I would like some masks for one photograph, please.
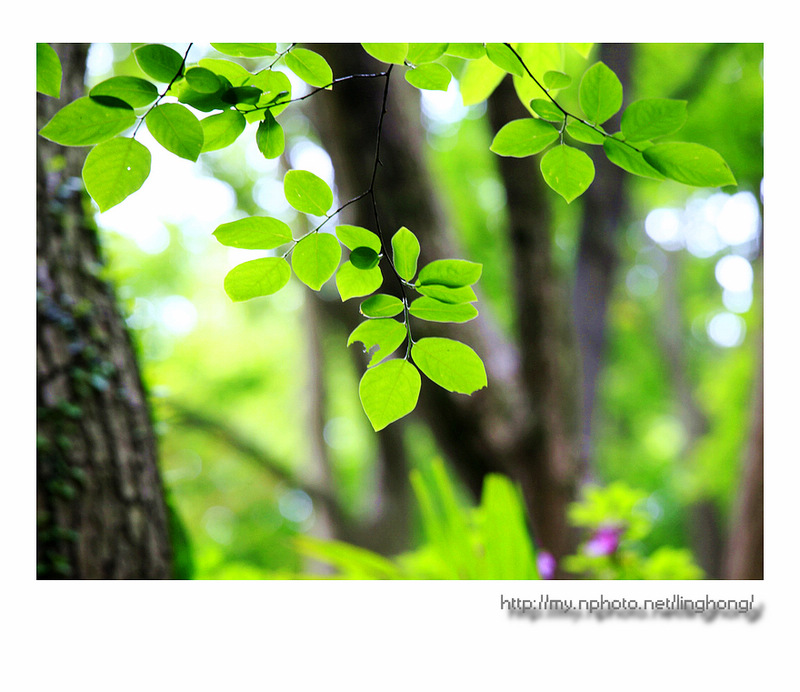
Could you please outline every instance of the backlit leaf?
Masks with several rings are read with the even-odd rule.
[[[223,224],[217,227],[213,234],[222,245],[245,249],[273,249],[292,241],[291,230],[287,224],[276,218],[257,216],[253,216]]]
[[[623,87],[615,73],[602,62],[597,62],[584,73],[579,88],[579,103],[588,120],[600,125],[610,118],[621,108],[623,99]]]
[[[569,203],[582,194],[589,186],[593,180],[595,172],[594,165],[590,157],[581,150],[562,144],[551,149],[543,155],[540,165],[545,182]]]
[[[362,342],[365,352],[371,353],[368,367],[372,367],[393,353],[405,340],[407,336],[407,330],[404,324],[393,319],[370,319],[360,324],[350,335],[347,344],[349,346],[356,342]]]
[[[330,208],[333,202],[333,194],[327,183],[313,173],[303,170],[289,170],[284,177],[284,192],[287,200],[292,207],[301,212],[319,216],[323,216]]]
[[[264,111],[263,119],[259,124],[256,133],[256,142],[259,149],[267,159],[273,159],[279,157],[283,152],[285,148],[285,136],[282,128],[270,111]]]
[[[448,47],[448,43],[409,43],[406,58],[407,61],[414,65],[418,65],[435,61],[444,54]]]
[[[489,59],[499,67],[512,74],[522,77],[525,73],[521,62],[511,49],[506,45],[502,43],[486,43],[486,53]]]
[[[219,150],[232,144],[242,133],[246,126],[246,121],[242,114],[232,110],[228,110],[205,118],[200,121],[204,135],[202,152]]]
[[[59,110],[53,117],[38,133],[45,138],[66,146],[80,146],[96,144],[114,137],[135,124],[137,118],[132,108],[120,100],[98,102],[90,97],[81,97]]]
[[[194,90],[200,93],[215,93],[220,89],[223,83],[219,77],[212,71],[203,67],[197,66],[189,69],[185,74],[185,78],[190,87]]]
[[[621,120],[621,130],[627,140],[634,142],[648,140],[677,132],[686,122],[688,115],[686,110],[687,102],[681,100],[658,98],[650,98],[636,101],[629,105],[623,113]]]
[[[285,259],[278,257],[266,257],[245,262],[232,268],[225,278],[224,283],[225,291],[233,301],[238,302],[276,293],[287,284],[291,276],[291,268]]]
[[[603,144],[603,148],[609,161],[630,173],[644,177],[651,178],[657,180],[663,180],[664,176],[649,164],[643,157],[642,153],[623,143],[610,136]]]
[[[154,102],[158,96],[158,90],[155,85],[146,80],[129,76],[117,76],[106,80],[93,87],[89,93],[92,98],[107,97],[119,99],[134,108],[138,108],[147,106]]]
[[[94,147],[87,156],[84,165],[82,175],[87,191],[103,212],[119,203],[140,188],[149,175],[151,164],[151,154],[145,146],[131,138],[119,137],[101,143]]]
[[[530,118],[524,118],[509,122],[501,128],[495,136],[490,148],[495,153],[502,156],[515,157],[526,157],[540,152],[558,139],[558,131],[550,124],[540,119]]]
[[[394,235],[391,241],[395,268],[400,277],[408,281],[412,281],[416,273],[418,260],[420,252],[420,244],[414,233],[405,227],[401,227]]]
[[[422,338],[412,345],[411,354],[414,362],[421,371],[434,382],[448,391],[469,394],[487,386],[487,378],[483,362],[474,350],[459,341],[437,337]]]
[[[372,249],[376,254],[381,252],[381,242],[378,235],[360,226],[344,225],[340,225],[335,228],[337,236],[342,243],[352,251],[359,247],[367,247]]]
[[[469,303],[452,304],[443,302],[428,296],[422,296],[411,303],[409,310],[410,314],[419,319],[435,322],[446,322],[461,323],[469,321],[477,317],[478,313],[477,309]]]
[[[134,56],[141,69],[148,75],[160,82],[169,83],[181,72],[183,65],[183,58],[178,52],[167,46],[159,44],[148,44],[134,50]]]
[[[421,386],[421,378],[416,367],[408,361],[395,359],[383,363],[366,371],[360,382],[359,393],[363,408],[373,428],[376,432],[413,411],[417,403]]]
[[[425,63],[413,69],[410,69],[405,72],[405,79],[414,86],[420,89],[446,91],[451,79],[451,74],[449,70],[441,64],[435,63]]]
[[[497,66],[488,57],[484,56],[478,59],[469,61],[459,79],[459,84],[463,105],[468,106],[482,102],[488,98],[506,75],[505,71]]]
[[[393,317],[403,312],[403,301],[399,298],[395,296],[384,294],[377,294],[362,302],[360,309],[361,314],[372,318]]]
[[[572,120],[566,127],[567,134],[577,141],[584,143],[595,145],[602,145],[606,137],[603,133],[579,121]]]
[[[336,274],[336,284],[342,301],[371,294],[380,287],[383,281],[383,276],[379,267],[363,270],[356,267],[349,260],[341,265]]]
[[[211,43],[210,45],[218,51],[223,54],[235,57],[244,57],[249,58],[270,56],[276,53],[276,43]]]
[[[37,92],[56,98],[60,98],[60,89],[62,77],[62,70],[60,60],[54,49],[48,43],[37,43],[36,66]]]
[[[313,290],[318,291],[327,280],[331,278],[339,264],[341,257],[341,247],[337,239],[329,233],[314,232],[306,236],[299,241],[292,252],[292,267],[296,276]]]
[[[362,43],[361,45],[368,54],[382,62],[403,65],[408,49],[408,43]]]
[[[246,85],[255,76],[238,63],[226,59],[210,58],[204,58],[199,61],[199,65],[228,80],[233,87]]]
[[[150,111],[146,117],[147,128],[156,140],[169,151],[181,157],[195,162],[202,150],[204,142],[204,135],[203,128],[196,116],[183,105],[175,103],[158,105]]]
[[[729,185],[735,185],[736,181],[729,167],[720,154],[713,150],[700,144],[680,142],[670,142],[651,146],[643,152],[645,161],[668,178],[689,185],[701,187],[713,187]]]
[[[304,48],[295,48],[285,56],[285,62],[287,67],[305,82],[313,86],[322,87],[330,85],[333,80],[332,70],[327,62],[322,56],[315,52]]]
[[[530,103],[531,109],[541,118],[549,122],[560,123],[565,119],[565,114],[551,101],[547,99],[533,99]]]
[[[423,285],[434,284],[453,288],[458,287],[469,286],[479,281],[482,271],[482,264],[458,259],[444,259],[433,261],[423,267],[420,271],[417,281],[417,285]]]
[[[471,286],[463,286],[454,288],[435,284],[429,285],[416,285],[415,288],[420,294],[451,304],[470,303],[476,301],[477,297]]]
[[[446,51],[447,54],[466,59],[477,59],[485,56],[485,46],[481,43],[448,43]]]
[[[568,87],[572,82],[572,78],[568,75],[559,71],[549,70],[543,76],[543,84],[549,89],[562,89]]]

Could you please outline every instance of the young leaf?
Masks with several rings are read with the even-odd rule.
[[[341,247],[338,241],[332,234],[316,232],[307,235],[298,242],[292,253],[292,267],[297,277],[313,290],[318,291],[327,280],[333,276],[341,258]]]
[[[253,216],[219,225],[213,234],[222,245],[245,249],[273,249],[292,241],[291,230],[287,224],[277,218]]]
[[[478,313],[477,309],[469,303],[452,304],[443,302],[428,296],[422,296],[411,303],[409,310],[410,314],[419,319],[435,322],[446,322],[461,323],[469,321],[477,317]]]
[[[276,43],[211,43],[210,45],[219,52],[234,57],[241,57],[250,58],[271,56],[276,53]]]
[[[197,66],[190,69],[186,72],[185,78],[190,87],[195,91],[206,94],[215,93],[220,90],[223,84],[220,78],[215,73],[208,69],[203,67]]]
[[[181,72],[183,65],[183,58],[178,52],[171,48],[160,44],[148,44],[134,50],[134,56],[141,69],[148,75],[160,82],[169,83]]]
[[[229,110],[207,117],[200,121],[204,136],[203,141],[202,152],[215,151],[226,147],[233,143],[245,129],[246,121],[243,115],[236,111]]]
[[[553,126],[542,120],[533,118],[524,118],[509,122],[501,128],[495,136],[490,147],[491,151],[501,156],[514,157],[525,157],[538,153],[558,139],[558,132]]]
[[[476,301],[477,297],[474,291],[470,286],[450,287],[435,284],[425,285],[416,284],[415,288],[420,294],[450,304],[470,303]]]
[[[276,293],[287,284],[291,276],[291,269],[287,261],[280,257],[267,257],[248,261],[233,267],[224,279],[224,287],[226,292],[234,302],[239,302]]]
[[[447,45],[446,54],[470,60],[480,58],[486,55],[484,44],[480,43],[449,43]]]
[[[373,250],[377,254],[381,252],[381,242],[379,237],[374,233],[362,227],[349,225],[340,225],[335,228],[337,236],[342,243],[352,251],[360,247],[367,247]]]
[[[396,359],[388,361],[366,371],[360,382],[359,393],[363,408],[373,428],[376,432],[413,411],[417,403],[421,386],[421,378],[416,367],[408,361]]]
[[[368,54],[380,61],[394,64],[403,65],[408,51],[408,43],[362,43],[361,45]]]
[[[183,105],[175,103],[170,103],[157,106],[150,111],[145,119],[148,129],[155,139],[165,148],[178,156],[195,162],[202,150],[204,142],[204,135],[203,128],[196,116]]]
[[[623,113],[621,120],[621,130],[627,140],[633,142],[640,142],[675,133],[683,126],[687,119],[686,101],[661,98],[650,98],[636,101],[628,106]]]
[[[256,142],[259,149],[267,159],[273,159],[278,157],[283,153],[285,146],[285,138],[283,129],[269,110],[264,112],[263,120],[259,124],[256,133]]]
[[[451,74],[447,68],[440,64],[436,63],[425,63],[415,68],[407,70],[405,74],[405,79],[411,84],[419,89],[430,90],[437,90],[446,91],[451,79]]]
[[[327,62],[322,56],[315,52],[304,48],[294,48],[285,57],[286,66],[301,79],[312,86],[323,87],[330,85],[333,80],[332,70]]]
[[[486,53],[489,59],[500,68],[512,74],[523,77],[525,73],[521,62],[510,48],[502,43],[486,43]]]
[[[641,152],[637,151],[625,144],[612,137],[605,139],[603,144],[603,148],[608,160],[629,173],[657,180],[664,180],[664,176],[649,164],[644,158]]]
[[[597,145],[602,145],[606,137],[603,133],[579,121],[571,121],[566,127],[567,134],[577,141],[588,144]]]
[[[595,170],[591,158],[581,150],[562,144],[551,149],[543,156],[540,165],[545,182],[569,203],[582,194],[589,186],[594,178]]]
[[[460,77],[459,82],[463,105],[467,106],[476,104],[486,100],[500,83],[507,73],[493,63],[486,55],[468,63]]]
[[[357,326],[348,338],[347,347],[356,342],[362,342],[366,353],[371,353],[368,367],[372,367],[393,353],[406,340],[407,332],[405,324],[389,318],[390,319],[370,319]]]
[[[371,294],[380,287],[383,281],[383,276],[379,266],[366,270],[359,269],[348,260],[341,265],[336,274],[336,284],[342,301]]]
[[[434,382],[448,391],[461,393],[469,395],[487,385],[487,378],[483,362],[473,349],[463,343],[450,339],[436,337],[422,338],[412,346],[411,353],[414,362],[420,370]]]
[[[568,75],[560,71],[550,70],[543,75],[543,81],[546,88],[558,90],[568,87],[572,82],[572,78]]]
[[[96,144],[112,138],[132,126],[137,119],[131,107],[119,100],[100,102],[90,97],[81,97],[59,110],[53,117],[38,133],[45,138],[65,146],[82,146]]]
[[[565,115],[553,102],[547,99],[533,99],[530,103],[531,109],[541,118],[549,122],[560,123],[564,121]]]
[[[714,150],[699,144],[679,142],[670,142],[651,146],[643,152],[644,160],[666,177],[688,185],[702,187],[714,187],[736,184],[736,180],[724,159]]]
[[[399,298],[395,296],[384,294],[377,294],[362,302],[360,309],[361,314],[368,317],[373,318],[393,317],[399,314],[403,311],[403,301]]]
[[[401,278],[407,281],[411,281],[416,273],[418,259],[420,252],[420,244],[414,233],[405,227],[401,227],[394,235],[391,241],[395,268]]]
[[[54,49],[48,43],[37,43],[36,64],[37,92],[56,98],[60,98],[60,89],[62,77],[62,70],[60,60]]]
[[[139,189],[150,173],[151,155],[146,147],[132,138],[119,137],[101,143],[94,147],[87,156],[84,165],[82,175],[87,191],[95,201],[102,212],[111,208]]]
[[[416,66],[435,61],[444,54],[448,47],[447,43],[409,43],[406,59],[411,64]]]
[[[597,62],[584,73],[579,88],[579,105],[589,120],[597,124],[601,124],[610,118],[621,108],[623,99],[623,90],[622,85],[615,73],[602,62]]]
[[[154,102],[158,96],[158,91],[155,85],[146,80],[129,76],[116,76],[101,82],[91,89],[89,95],[96,99],[103,97],[119,99],[133,108],[138,108],[147,106]]]
[[[284,177],[284,192],[287,200],[292,207],[301,212],[319,216],[323,216],[330,208],[333,202],[333,194],[327,183],[313,173],[303,170],[289,170]]]
[[[349,260],[357,269],[368,270],[378,266],[380,259],[379,254],[369,247],[355,247],[350,253]]]
[[[444,259],[430,262],[421,269],[417,281],[417,286],[434,284],[453,288],[469,286],[477,282],[480,278],[482,271],[482,264],[458,259]]]

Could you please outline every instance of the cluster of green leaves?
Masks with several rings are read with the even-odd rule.
[[[644,556],[641,542],[651,532],[653,524],[651,516],[644,507],[646,493],[633,488],[620,480],[605,487],[586,486],[583,499],[570,505],[568,515],[570,523],[584,532],[584,539],[576,554],[563,559],[562,566],[569,572],[596,579],[651,580],[696,580],[703,578],[703,572],[695,563],[689,550],[663,546]],[[591,549],[591,541],[600,531],[617,531],[619,544],[613,550],[597,552]]]
[[[539,579],[535,550],[528,533],[525,506],[518,488],[504,475],[490,474],[485,478],[480,505],[474,508],[459,499],[457,490],[442,461],[437,459],[424,468],[414,470],[410,476],[419,508],[424,539],[421,547],[391,559],[341,541],[329,541],[303,535],[296,538],[298,549],[306,555],[334,567],[337,571],[335,578],[354,579]]]

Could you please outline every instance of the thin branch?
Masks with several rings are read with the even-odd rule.
[[[177,79],[182,75],[189,52],[194,44],[190,42],[185,52],[179,69],[175,75],[164,90],[146,112],[140,118],[131,136],[135,138],[139,128],[149,114],[160,102],[167,94]]]

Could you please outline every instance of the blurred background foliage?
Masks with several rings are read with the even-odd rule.
[[[233,305],[222,289],[222,278],[243,256],[216,243],[211,234],[218,224],[249,214],[276,215],[297,227],[298,219],[282,196],[280,161],[266,161],[247,135],[225,150],[204,155],[197,166],[164,153],[154,144],[152,176],[138,193],[98,218],[112,276],[138,348],[157,423],[163,475],[175,521],[182,577],[200,579],[270,579],[299,574],[330,574],[315,539],[296,539],[320,534],[320,505],[307,489],[320,486],[319,470],[310,462],[314,343],[306,289],[294,280],[276,296]],[[671,97],[689,100],[689,120],[678,136],[715,148],[728,161],[740,185],[729,191],[700,190],[628,176],[631,204],[618,248],[621,259],[608,316],[606,360],[600,377],[594,424],[594,483],[636,500],[624,510],[637,515],[643,526],[619,541],[635,542],[637,554],[669,563],[661,572],[652,564],[616,571],[601,557],[576,556],[571,567],[599,578],[663,578],[672,569],[677,578],[697,578],[701,573],[691,563],[689,505],[700,500],[713,502],[724,522],[729,520],[751,416],[750,406],[761,331],[760,223],[763,168],[763,46],[759,44],[636,45],[630,98]],[[484,263],[481,285],[487,306],[503,330],[514,331],[503,189],[489,145],[492,137],[483,105],[464,107],[453,84],[448,92],[424,92],[420,114],[427,133],[425,153],[437,187],[468,257]],[[350,516],[357,518],[374,514],[381,500],[376,491],[376,440],[357,399],[359,373],[347,349],[345,332],[328,327],[319,334],[327,399],[323,435],[331,461],[330,488]],[[300,107],[291,107],[281,115],[290,166],[311,169],[334,183],[330,162]],[[138,74],[129,44],[95,44],[89,54],[89,85],[117,73]],[[574,266],[577,240],[576,207],[554,203],[554,261],[568,273]],[[422,419],[405,426],[412,469],[427,473],[439,452]],[[574,525],[591,532],[613,523],[613,511],[594,496],[571,514]],[[413,545],[424,551],[430,527],[416,502]],[[419,573],[448,579],[431,557]],[[571,54],[570,70],[577,78],[590,62]],[[577,80],[561,96],[568,109],[576,99]],[[454,484],[452,491],[466,509],[466,494]],[[304,86],[293,79],[293,96],[302,95]],[[193,60],[211,47],[193,47]],[[326,286],[322,298],[340,300]]]

